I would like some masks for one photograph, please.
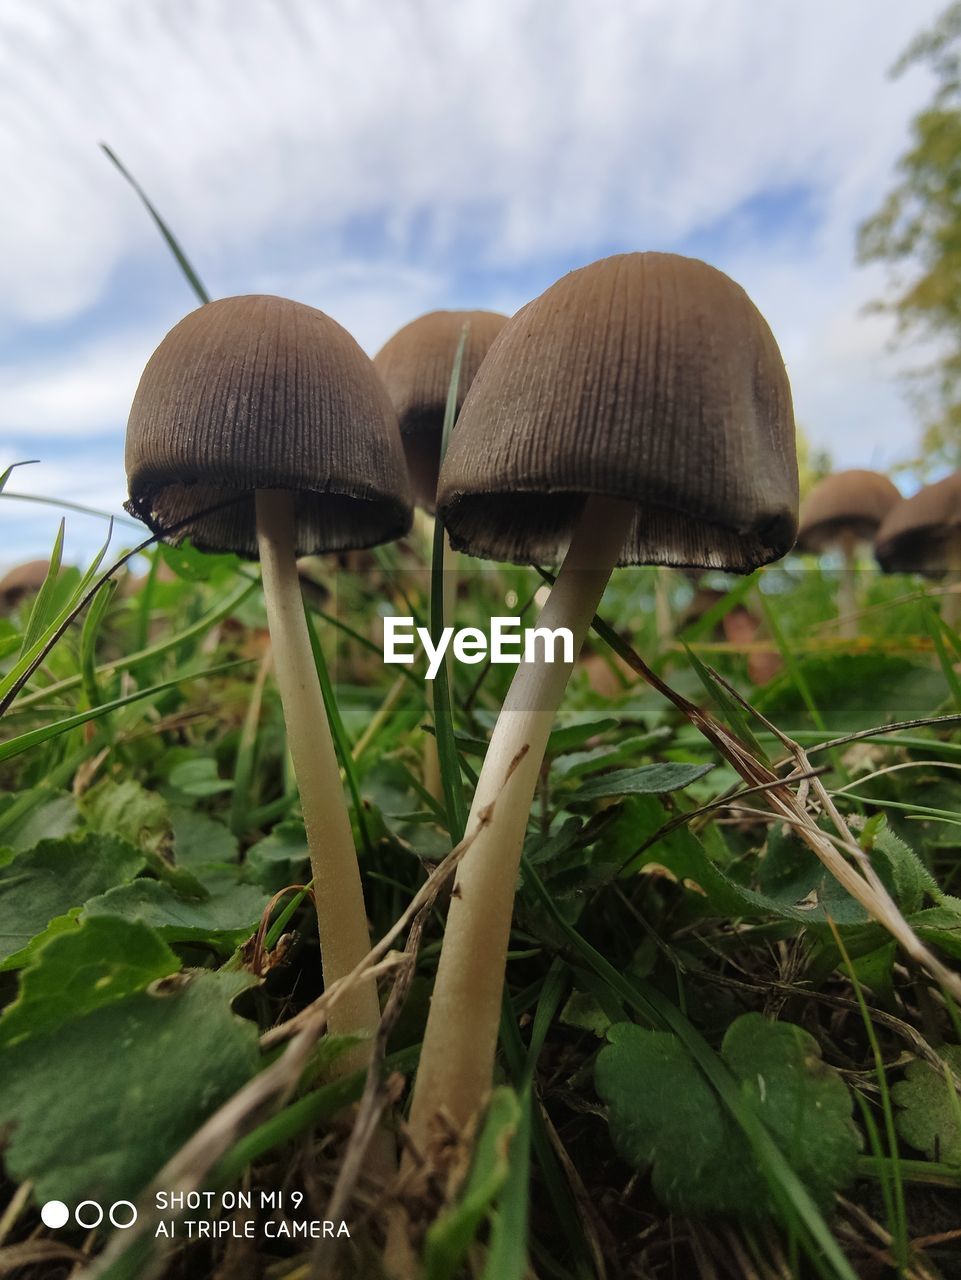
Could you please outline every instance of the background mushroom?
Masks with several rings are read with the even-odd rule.
[[[614,256],[563,277],[501,330],[468,394],[439,477],[438,509],[454,546],[472,554],[522,563],[565,562],[536,625],[573,631],[575,657],[615,564],[693,565],[746,572],[785,554],[794,543],[797,515],[797,472],[790,390],[780,353],[764,321],[742,288],[705,263],[668,254],[650,253]],[[546,742],[570,672],[569,663],[519,665],[488,747],[466,830],[472,841],[458,869],[411,1109],[411,1139],[424,1151],[436,1113],[443,1111],[460,1127],[472,1120],[490,1087],[518,864]]]
[[[461,367],[457,406],[458,411],[489,347],[508,319],[504,314],[481,310],[453,311],[441,310],[425,314],[396,332],[374,357],[374,364],[383,381],[397,414],[415,500],[429,511],[434,511],[446,403],[456,351],[466,324],[467,334]]]
[[[126,458],[131,510],[164,540],[176,542],[188,535],[201,548],[260,557],[275,669],[308,838],[326,984],[350,971],[369,949],[369,933],[353,837],[307,629],[295,557],[368,546],[403,535],[410,523],[409,493],[395,414],[369,359],[345,330],[319,310],[276,297],[246,296],[212,302],[191,313],[168,334],[146,366],[133,403],[127,429]],[[358,984],[331,1012],[330,1027],[335,1032],[373,1031],[381,1016],[373,980]],[[345,1055],[343,1066],[357,1065],[368,1053],[362,1045],[358,1053]]]
[[[876,533],[874,552],[885,573],[915,573],[932,577],[947,576],[953,589],[944,598],[942,616],[955,627],[961,618],[961,546],[961,470],[935,483],[924,486],[910,498],[903,499],[891,507]]]
[[[37,593],[43,585],[50,565],[47,560],[38,559],[21,564],[9,570],[0,581],[0,613],[7,614],[17,607],[28,596]]]
[[[830,474],[815,485],[801,505],[797,549],[817,553],[836,550],[843,556],[838,595],[841,635],[849,639],[857,635],[857,551],[860,543],[872,540],[885,515],[902,497],[888,477],[872,470],[852,469]]]

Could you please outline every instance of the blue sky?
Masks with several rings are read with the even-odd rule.
[[[890,322],[863,309],[883,288],[883,275],[854,266],[855,227],[879,204],[930,84],[920,69],[893,82],[886,73],[915,32],[931,23],[943,5],[895,0],[611,0],[603,5],[576,0],[63,0],[5,0],[0,16],[0,463],[39,457],[9,487],[119,511],[124,495],[122,444],[126,413],[143,364],[163,335],[194,302],[137,199],[96,148],[105,139],[139,178],[183,242],[213,295],[274,291],[319,306],[345,325],[372,354],[399,325],[435,307],[486,307],[512,313],[566,271],[617,250],[665,249],[702,256],[742,282],[770,322],[788,364],[800,423],[842,465],[891,465],[911,455],[917,429],[895,376],[906,358],[889,352]],[[58,517],[53,510],[0,500],[0,564],[48,551]],[[67,555],[88,554],[103,531],[97,522],[70,516]]]

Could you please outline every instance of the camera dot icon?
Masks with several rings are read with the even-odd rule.
[[[57,1200],[52,1200],[45,1203],[41,1209],[41,1219],[44,1225],[50,1229],[59,1229],[66,1225],[69,1218],[69,1210],[66,1204]]]
[[[73,1212],[73,1220],[76,1225],[86,1230],[94,1229],[100,1226],[107,1217],[111,1226],[125,1231],[136,1223],[138,1216],[137,1208],[131,1201],[123,1200],[116,1201],[107,1208],[92,1200],[84,1200],[77,1205]],[[56,1200],[50,1200],[43,1205],[40,1212],[42,1222],[49,1229],[56,1230],[66,1226],[72,1216],[66,1203]]]

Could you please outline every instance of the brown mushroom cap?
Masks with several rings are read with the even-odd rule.
[[[923,487],[909,499],[903,499],[891,508],[878,529],[875,540],[875,555],[884,572],[911,572],[936,575],[957,567],[958,541],[961,531],[961,470],[938,482]]]
[[[518,562],[558,562],[588,494],[634,501],[637,515],[618,562],[716,567],[743,573],[784,555],[793,544],[797,525],[798,479],[791,394],[782,359],[769,328],[744,291],[724,274],[697,260],[661,253],[632,253],[608,258],[565,276],[508,322],[495,340],[467,396],[439,476],[438,507],[454,547],[480,556]]]
[[[415,500],[432,511],[435,501],[446,403],[453,366],[464,325],[469,325],[460,372],[457,406],[458,412],[488,348],[509,318],[499,313],[473,309],[469,311],[437,311],[426,314],[403,327],[375,355],[374,362],[397,412]]]
[[[49,569],[49,561],[38,559],[12,567],[0,581],[0,611],[8,611],[15,608],[26,596],[38,592],[43,585]]]
[[[170,331],[146,365],[133,403],[127,427],[126,460],[130,498],[126,508],[165,540],[176,542],[187,536],[204,548],[257,557],[254,490],[283,489],[296,492],[296,539],[298,555],[372,546],[404,534],[411,523],[409,490],[395,413],[369,358],[341,326],[317,309],[280,298],[254,295],[216,300],[191,313]]]
[[[823,551],[847,534],[861,540],[871,539],[887,513],[901,498],[899,491],[887,476],[871,470],[851,469],[829,475],[816,483],[801,505],[797,547],[801,550],[817,552]]]

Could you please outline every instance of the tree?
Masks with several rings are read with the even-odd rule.
[[[933,101],[912,120],[912,146],[898,161],[899,180],[876,213],[862,224],[858,233],[858,255],[860,262],[885,261],[891,268],[892,298],[877,305],[897,315],[899,338],[933,339],[937,354],[931,363],[915,372],[915,398],[923,417],[925,463],[944,462],[961,467],[961,3],[953,3],[943,12],[932,29],[916,37],[891,72],[896,77],[915,64],[927,64],[937,78]]]

